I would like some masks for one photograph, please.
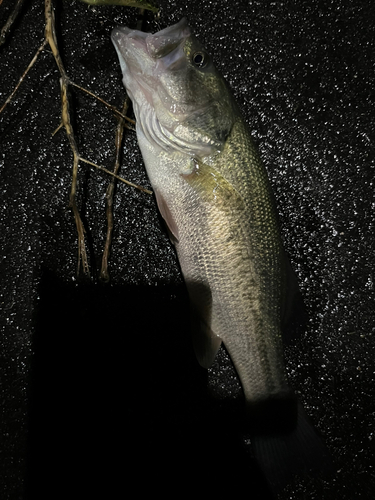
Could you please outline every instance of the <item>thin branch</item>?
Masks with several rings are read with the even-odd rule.
[[[102,166],[96,164],[92,162],[81,157],[79,157],[79,160],[83,162],[93,166],[98,169],[103,171],[108,174],[114,177],[120,181],[145,193],[149,194],[153,194],[153,192],[139,185],[133,183],[115,174],[106,168]]]
[[[61,122],[57,128],[53,131],[51,135],[52,135],[52,138],[62,127],[63,129],[64,124]]]
[[[121,147],[124,133],[124,127],[130,128],[125,122],[125,120],[129,120],[126,115],[130,104],[129,96],[127,96],[124,102],[122,112],[121,114],[116,111],[118,115],[118,125],[116,129],[115,143],[116,149],[116,156],[114,170],[112,179],[107,188],[106,195],[107,232],[105,245],[102,258],[102,263],[100,275],[100,279],[105,282],[109,282],[108,261],[110,249],[112,243],[113,223],[113,201],[115,186],[115,182],[120,166]],[[142,29],[145,14],[144,9],[139,9],[137,27],[138,30]],[[147,192],[151,194],[151,191],[145,190]]]
[[[72,180],[69,205],[72,209],[74,215],[78,236],[78,253],[77,274],[79,274],[81,260],[82,262],[83,270],[85,274],[89,275],[89,267],[85,243],[85,232],[82,220],[80,216],[76,201],[76,195],[78,180],[77,181],[78,171],[78,166],[80,158],[75,138],[70,120],[69,105],[66,82],[64,82],[64,78],[60,78],[61,89],[62,111],[62,119],[73,154],[73,161]]]
[[[135,120],[132,119],[122,113],[114,106],[108,103],[104,100],[92,92],[86,89],[75,83],[70,80],[69,83],[75,87],[86,93],[90,95],[101,102],[113,112],[118,116],[123,119],[134,125],[135,125]],[[131,130],[135,130],[126,124],[124,126],[130,129]]]
[[[62,115],[62,122],[65,128],[66,132],[73,154],[73,161],[72,182],[69,203],[74,215],[78,237],[78,255],[77,274],[79,274],[80,266],[82,260],[83,272],[89,276],[89,269],[85,241],[85,232],[82,220],[80,216],[76,201],[76,197],[78,180],[78,166],[80,157],[72,125],[70,119],[68,93],[68,85],[69,81],[58,49],[55,25],[55,18],[52,4],[52,0],[45,0],[45,17],[46,23],[45,32],[45,36],[50,46],[61,75],[60,83],[61,87]]]
[[[47,39],[62,77],[65,78],[65,82],[68,82],[68,78],[58,49],[56,33],[55,26],[55,18],[52,4],[52,0],[45,0],[45,19],[46,23],[45,30],[45,38]]]
[[[115,177],[112,178],[107,188],[106,195],[106,204],[107,226],[107,232],[105,245],[102,258],[102,264],[100,274],[100,279],[105,282],[109,282],[108,261],[110,249],[112,243],[113,223],[113,202],[115,186]],[[113,173],[117,176],[120,166],[121,148],[124,132],[125,123],[123,118],[119,116],[115,139],[116,153],[115,164]],[[123,105],[122,114],[126,116],[130,101],[129,97],[127,96]]]
[[[17,0],[13,10],[10,15],[7,21],[1,30],[0,35],[0,47],[4,44],[9,33],[14,23],[20,12],[25,0]],[[0,6],[2,2],[2,1],[3,0],[0,0]]]
[[[45,47],[47,45],[48,41],[45,39],[41,45],[38,49],[30,63],[22,75],[16,86],[8,97],[7,99],[0,109],[0,115],[2,112],[12,99],[20,86],[24,80],[27,74],[32,67],[35,63],[40,53]]]

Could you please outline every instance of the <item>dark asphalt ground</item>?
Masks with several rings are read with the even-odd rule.
[[[63,130],[52,136],[60,121],[59,74],[50,51],[45,50],[11,103],[0,116],[0,246],[1,250],[0,285],[0,399],[1,403],[0,498],[6,500],[77,498],[140,498],[158,494],[168,499],[201,494],[216,498],[270,499],[270,494],[255,464],[247,438],[241,390],[231,364],[223,350],[208,375],[195,361],[190,340],[187,296],[176,258],[157,212],[154,197],[119,184],[115,196],[115,231],[109,267],[111,283],[100,283],[98,278],[106,228],[104,198],[109,176],[84,164],[80,166],[78,198],[87,233],[92,278],[77,277],[77,240],[73,217],[68,207],[73,157]],[[231,86],[268,171],[277,202],[285,245],[304,297],[308,317],[307,328],[284,350],[290,382],[332,454],[336,471],[324,478],[297,478],[278,496],[282,500],[372,499],[375,486],[374,456],[375,376],[374,248],[375,96],[375,8],[372,1],[249,1],[229,2],[216,0],[199,2],[163,2],[159,25],[148,15],[147,29],[154,31],[186,17]],[[91,8],[76,1],[55,2],[61,52],[70,78],[120,108],[124,95],[119,67],[109,31],[118,24],[136,26],[136,10],[117,7]],[[0,106],[4,101],[43,40],[43,1],[28,1],[6,45],[0,49]],[[71,99],[78,142],[82,156],[112,169],[116,120],[111,112],[89,97],[72,88]],[[131,181],[149,187],[134,133],[128,132],[125,139],[121,175]],[[0,3],[0,27],[4,24],[14,0]]]

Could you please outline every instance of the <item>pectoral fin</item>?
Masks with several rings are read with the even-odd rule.
[[[219,210],[226,212],[236,209],[236,211],[241,211],[245,210],[245,203],[235,186],[228,180],[217,170],[212,166],[196,160],[196,167],[192,173],[186,175],[182,175],[185,180],[199,195],[202,201],[216,207]]]
[[[156,197],[157,204],[160,212],[167,226],[169,233],[170,238],[172,242],[179,241],[179,234],[177,225],[164,198],[158,190],[154,188],[154,192]]]
[[[211,366],[220,347],[222,341],[205,323],[197,321],[198,317],[194,319],[194,313],[192,313],[192,327],[193,345],[196,356],[199,363],[202,367],[207,369]]]
[[[211,322],[211,308],[212,302],[211,293],[208,286],[202,283],[198,283],[186,282],[190,298],[192,337],[194,350],[198,361],[201,366],[208,369],[212,364],[219,349],[222,341],[212,330],[210,326]]]

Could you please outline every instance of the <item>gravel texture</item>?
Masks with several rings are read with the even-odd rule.
[[[168,499],[200,494],[216,498],[272,498],[252,457],[244,419],[242,394],[235,372],[223,349],[208,374],[197,365],[191,348],[187,297],[177,260],[151,196],[118,184],[114,205],[115,229],[109,268],[111,279],[107,285],[97,279],[106,232],[104,198],[109,176],[84,164],[80,166],[78,198],[87,233],[92,278],[77,277],[77,236],[68,202],[71,180],[72,154],[64,131],[51,135],[60,123],[59,74],[50,51],[44,51],[11,103],[0,116],[0,253],[0,400],[1,404],[0,495],[3,500],[89,498],[95,493],[103,498],[148,497],[157,493]],[[231,86],[267,168],[277,202],[285,245],[302,291],[308,315],[307,328],[284,349],[290,381],[332,454],[336,472],[324,478],[296,478],[279,496],[279,500],[373,499],[375,484],[374,457],[375,377],[374,242],[375,104],[375,5],[369,0],[250,1],[226,2],[222,0],[182,2],[163,2],[158,23],[149,14],[146,29],[154,31],[174,23],[185,16]],[[117,25],[136,26],[136,9],[116,7],[91,7],[76,1],[55,2],[60,50],[70,78],[120,108],[124,95],[120,70],[110,38],[110,30]],[[43,2],[29,1],[6,44],[0,50],[0,105],[4,102],[44,38]],[[71,97],[80,155],[112,169],[116,118],[100,103],[72,88]],[[126,133],[121,176],[150,188],[133,132]],[[0,27],[4,24],[14,0],[3,0],[0,6]]]

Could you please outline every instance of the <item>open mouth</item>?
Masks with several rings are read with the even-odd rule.
[[[112,31],[112,39],[117,49],[122,51],[127,48],[125,41],[130,41],[135,48],[142,49],[153,59],[158,59],[167,55],[176,49],[185,39],[191,35],[191,31],[187,24],[187,19],[183,18],[176,24],[168,27],[154,34],[144,32],[130,29],[126,27],[121,27],[117,28]]]

